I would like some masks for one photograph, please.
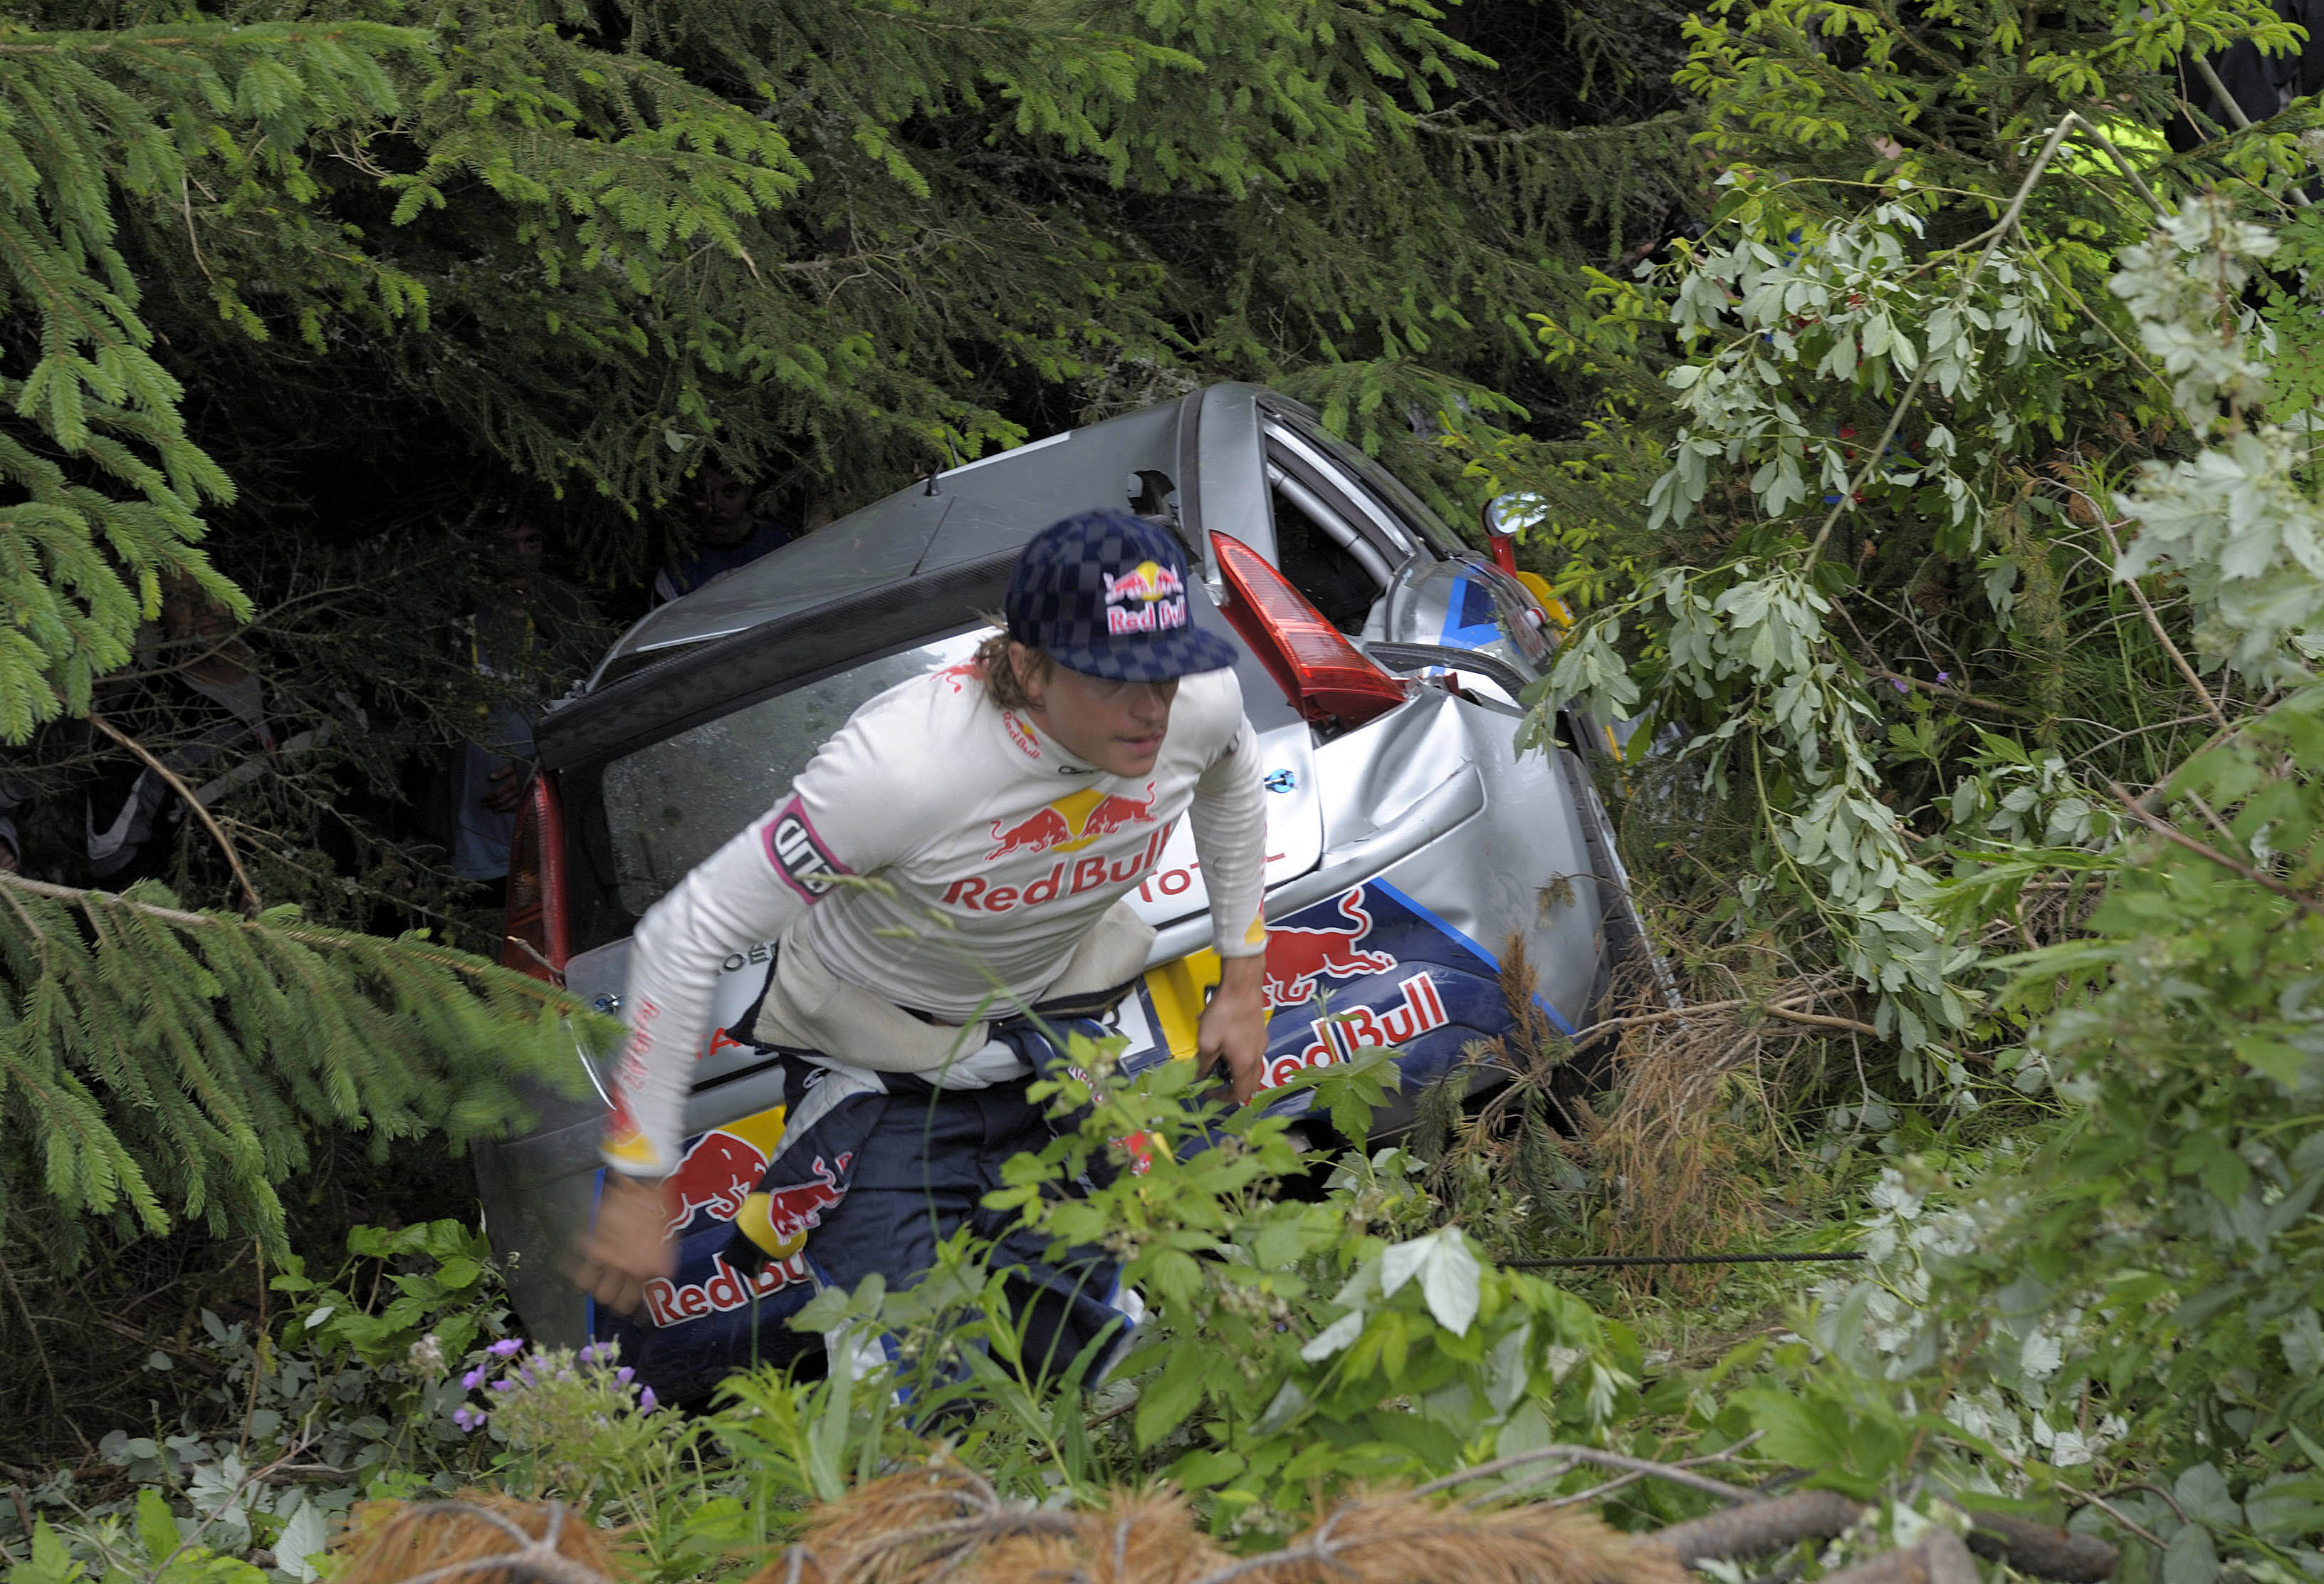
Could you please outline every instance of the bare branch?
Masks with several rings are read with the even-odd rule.
[[[93,725],[139,758],[171,788],[208,829],[223,853],[246,896],[249,911],[254,914],[263,910],[262,900],[228,836],[187,783],[138,741],[91,710],[87,718]]]

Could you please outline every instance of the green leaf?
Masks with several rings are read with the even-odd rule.
[[[2163,1573],[2164,1584],[2214,1584],[2219,1573],[2218,1559],[2209,1533],[2200,1523],[2189,1523],[2172,1537],[2164,1553]]]
[[[157,1567],[179,1549],[181,1540],[178,1522],[160,1491],[149,1487],[139,1490],[135,1508],[135,1519],[139,1541],[150,1562]]]
[[[1161,1375],[1143,1389],[1136,1412],[1132,1431],[1140,1449],[1150,1447],[1185,1420],[1201,1400],[1207,1365],[1201,1348],[1183,1339],[1167,1357]]]

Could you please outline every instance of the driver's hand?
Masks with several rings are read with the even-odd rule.
[[[1245,1103],[1262,1088],[1269,1010],[1265,993],[1265,956],[1223,959],[1222,981],[1199,1019],[1197,1032],[1197,1061],[1204,1070],[1222,1058],[1227,1065],[1233,1100]]]
[[[665,1235],[669,1216],[661,1183],[608,1171],[595,1224],[578,1246],[567,1274],[582,1291],[619,1312],[630,1315],[642,1310],[646,1285],[651,1279],[670,1277],[676,1266],[676,1249]]]
[[[484,806],[493,812],[507,813],[515,811],[521,803],[524,791],[524,776],[521,766],[505,764],[490,771],[486,789],[482,797]]]

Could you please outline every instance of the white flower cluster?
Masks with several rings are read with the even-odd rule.
[[[2180,575],[2198,613],[2197,641],[2208,662],[2226,662],[2264,686],[2305,674],[2324,628],[2324,516],[2296,480],[2297,470],[2311,464],[2304,431],[2282,421],[2246,425],[2242,409],[2265,396],[2272,338],[2241,297],[2254,265],[2275,253],[2278,240],[2264,228],[2236,217],[2224,199],[2193,199],[2144,245],[2125,249],[2112,287],[2137,320],[2141,340],[2172,380],[2175,403],[2200,435],[2225,431],[2220,440],[2184,461],[2147,463],[2119,504],[2138,528],[2116,569],[2124,579],[2167,570]]]
[[[1925,1374],[1960,1340],[1956,1320],[1931,1301],[1948,1289],[1948,1265],[1979,1248],[1983,1228],[2006,1225],[2018,1206],[1983,1200],[1969,1207],[1937,1206],[1908,1185],[1902,1172],[1890,1167],[1867,1195],[1875,1213],[1862,1222],[1861,1245],[1876,1274],[1862,1280],[1834,1279],[1816,1287],[1818,1345],[1894,1382]],[[2000,1291],[1975,1361],[1940,1411],[1968,1435],[1990,1442],[2021,1462],[2037,1459],[2061,1468],[2089,1463],[2128,1428],[2117,1415],[2085,1422],[2075,1403],[2054,1402],[2051,1386],[2083,1334],[2084,1313],[2080,1308],[2052,1309],[2047,1291],[2027,1276]],[[1971,1174],[1983,1181],[1995,1175],[1982,1167]]]

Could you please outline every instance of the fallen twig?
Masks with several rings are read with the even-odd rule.
[[[1751,1491],[1693,1473],[1683,1465],[1667,1464],[1585,1447],[1568,1445],[1553,1445],[1474,1466],[1416,1487],[1410,1494],[1417,1497],[1431,1495],[1465,1482],[1553,1458],[1563,1458],[1663,1479],[1731,1503],[1752,1500]],[[1731,1454],[1724,1452],[1697,1461],[1715,1461]]]
[[[1687,1566],[1715,1559],[1741,1560],[1781,1551],[1803,1540],[1830,1540],[1845,1533],[1874,1510],[1835,1491],[1809,1490],[1718,1512],[1656,1532],[1650,1538]],[[1966,1542],[1971,1552],[2005,1562],[2018,1571],[2071,1584],[2097,1584],[2112,1576],[2119,1561],[2118,1548],[2104,1541],[2005,1514],[1961,1509],[1972,1525]],[[1858,1566],[1902,1568],[1919,1564],[1875,1559]],[[1885,1584],[1886,1575],[1867,1574],[1858,1584]]]
[[[1757,1501],[1666,1527],[1649,1537],[1688,1567],[1706,1559],[1748,1559],[1783,1550],[1805,1538],[1829,1539],[1847,1531],[1865,1511],[1863,1505],[1831,1490],[1812,1490]]]

